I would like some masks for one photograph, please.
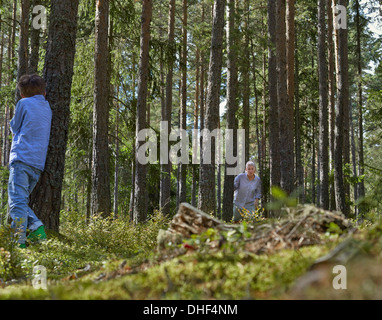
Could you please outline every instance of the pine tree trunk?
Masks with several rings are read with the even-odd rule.
[[[337,95],[336,122],[335,141],[335,155],[334,160],[335,166],[334,175],[335,185],[336,207],[337,211],[342,211],[347,217],[349,214],[346,209],[347,207],[345,203],[345,192],[343,168],[344,140],[344,114],[348,107],[349,99],[348,65],[348,48],[347,29],[338,29],[338,49],[337,54],[338,68]],[[338,4],[347,7],[347,0],[339,0]]]
[[[280,152],[281,188],[289,194],[294,190],[294,135],[293,131],[294,115],[293,111],[288,104],[287,85],[287,73],[286,28],[286,23],[285,19],[286,11],[286,4],[285,0],[277,0],[276,3],[277,16],[276,25],[277,30],[276,37],[276,44],[278,80],[277,88],[278,92],[278,107],[279,111],[280,137]]]
[[[165,105],[161,112],[161,120],[167,123],[167,129],[161,127],[161,131],[168,136],[169,131],[171,128],[172,97],[173,73],[173,68],[175,56],[174,30],[175,26],[175,0],[170,0],[169,7],[168,34],[168,51],[170,55],[167,59],[167,61],[166,90]],[[160,193],[160,209],[164,215],[170,215],[171,191],[171,170],[172,166],[170,160],[166,159],[165,163],[161,164]],[[169,151],[168,140],[164,145],[161,140],[161,146],[166,154],[166,158],[168,158]]]
[[[226,107],[227,113],[227,122],[226,126],[227,130],[231,130],[235,133],[236,130],[236,112],[238,108],[237,100],[238,74],[238,70],[236,62],[237,58],[237,45],[236,16],[235,0],[228,0],[228,10],[227,17],[228,21],[227,36],[227,103]],[[233,202],[234,190],[233,188],[235,176],[227,174],[227,168],[234,167],[237,165],[225,162],[224,181],[222,219],[227,222],[232,219],[233,211]],[[231,135],[234,140],[228,140],[226,134],[227,144],[233,146],[233,154],[235,155],[237,151],[236,140],[235,134]],[[243,127],[247,132],[250,127]],[[244,108],[244,100],[243,102],[243,110]]]
[[[213,15],[212,36],[211,41],[210,60],[208,78],[207,98],[205,114],[205,128],[212,132],[213,130],[218,128],[219,120],[220,90],[221,81],[222,59],[224,24],[225,0],[215,0],[214,4]],[[209,214],[216,214],[215,170],[215,144],[212,137],[211,150],[211,158],[210,164],[205,163],[205,160],[201,165],[199,199],[198,208]],[[205,154],[204,146],[203,149],[203,158]],[[207,144],[203,143],[203,146]]]
[[[187,104],[187,0],[183,0],[183,13],[182,36],[182,52],[181,57],[182,61],[181,66],[182,79],[181,84],[181,104],[180,125],[180,129],[186,130]],[[183,163],[180,163],[180,170],[179,203],[186,202],[186,192],[187,164]]]
[[[44,78],[47,83],[47,93],[46,97],[50,104],[53,113],[50,140],[45,168],[38,183],[31,196],[31,204],[32,208],[42,221],[47,228],[56,231],[59,229],[59,217],[61,205],[61,195],[64,173],[66,148],[67,144],[70,110],[70,102],[77,27],[77,22],[78,0],[53,0],[51,7],[50,22],[46,55],[45,57]]]
[[[356,6],[356,15],[355,20],[357,31],[357,56],[358,90],[358,102],[357,100],[358,108],[358,133],[359,131],[358,144],[359,142],[358,151],[359,164],[358,171],[358,176],[364,176],[364,153],[363,122],[363,100],[362,77],[362,66],[361,43],[361,34],[360,15],[359,0],[356,0],[355,4]],[[365,185],[363,179],[358,185],[358,192],[357,197],[361,198],[365,196]],[[359,207],[359,212],[362,219],[365,212],[365,210],[361,204]]]
[[[242,49],[242,61],[241,65],[242,83],[242,90],[243,100],[242,104],[243,114],[242,128],[245,129],[245,161],[249,161],[250,155],[250,117],[250,87],[249,74],[250,70],[249,51],[248,18],[249,4],[249,0],[244,0],[244,10],[245,14],[244,23],[244,43]],[[237,33],[235,28],[232,36],[233,38],[238,37]],[[235,43],[234,46],[238,46]],[[233,48],[232,50],[238,50]]]
[[[351,148],[352,162],[353,174],[356,179],[357,177],[357,158],[356,154],[355,137],[355,131],[353,119],[353,109],[352,102],[349,103],[350,123],[350,128]],[[356,184],[352,187],[354,187],[353,193],[355,202],[358,198],[358,184]],[[358,217],[358,207],[355,207],[355,216]]]
[[[288,151],[288,155],[290,163],[288,166],[289,173],[288,174],[290,178],[285,178],[292,181],[287,183],[288,187],[288,192],[291,193],[295,188],[294,182],[295,172],[295,159],[294,150],[295,152],[294,141],[295,136],[294,129],[294,125],[295,115],[294,111],[295,99],[294,95],[295,93],[295,78],[294,80],[295,72],[295,0],[287,0],[286,15],[286,45],[287,73],[287,105],[288,121],[291,121],[289,125],[290,129],[288,135],[288,148],[291,148]]]
[[[201,50],[200,57],[200,107],[199,112],[200,116],[200,121],[199,126],[200,130],[204,129],[205,101],[205,63],[204,52],[205,51]],[[199,169],[199,178],[198,195],[200,194],[201,168],[200,170],[203,160],[203,148],[202,137],[200,134],[199,145],[200,162]],[[202,15],[201,19],[202,23],[204,22],[205,14],[205,9],[203,3],[201,3],[202,7]],[[198,204],[199,202],[199,195],[198,197]],[[199,203],[198,206],[199,208]]]
[[[109,160],[108,125],[109,121],[109,91],[110,87],[109,74],[109,49],[108,40],[109,18],[109,0],[97,0],[96,6],[95,35],[96,39],[94,61],[94,97],[93,120],[93,146],[92,169],[92,192],[91,209],[92,215],[101,213],[105,217],[109,215],[111,210],[110,185]]]
[[[270,157],[270,186],[280,186],[281,175],[280,166],[280,147],[279,124],[278,99],[277,82],[277,70],[276,47],[276,6],[274,0],[268,0],[268,37],[269,41],[268,58],[268,73],[269,95],[269,135]]]
[[[28,73],[37,73],[38,67],[39,58],[40,40],[40,29],[38,28],[34,28],[33,25],[33,20],[32,18],[32,22],[30,30],[31,30],[30,35],[30,48],[31,46],[30,52],[28,69]],[[32,8],[37,5],[38,5],[40,1],[38,0],[32,0]]]
[[[196,60],[196,76],[194,107],[194,130],[198,130],[199,128],[199,96],[200,92],[199,88],[200,78],[200,51],[198,47],[196,50],[195,62]],[[197,176],[198,169],[197,171],[198,165],[193,163],[192,168],[192,186],[191,205],[195,207],[196,207],[196,203],[197,183],[198,178],[197,180],[198,174]],[[197,146],[193,145],[193,152],[197,152],[198,151],[194,148]]]
[[[334,45],[333,36],[333,21],[332,0],[327,0],[327,14],[328,16],[327,21],[328,55],[328,97],[329,95],[328,104],[329,115],[330,117],[329,124],[329,128],[330,136],[329,141],[330,159],[334,159],[335,151],[334,153],[335,137],[335,75],[334,77],[335,67]],[[335,204],[335,200],[334,179],[330,186],[330,191],[329,210],[335,210],[336,206]],[[333,161],[330,161],[331,165],[330,170],[334,169],[333,168]]]
[[[139,141],[138,134],[141,130],[146,129],[147,94],[148,88],[149,62],[150,22],[151,24],[152,10],[152,0],[144,0],[142,5],[141,26],[139,74],[138,87],[138,93],[136,117],[136,150],[135,154],[136,158],[135,165],[135,181],[134,208],[133,219],[135,223],[144,222],[147,216],[146,176],[147,172],[147,165],[140,163],[138,156],[138,152],[144,141]]]
[[[110,87],[109,74],[109,48],[108,43],[109,11],[109,0],[97,0],[96,5],[95,35],[96,39],[95,47],[94,84],[94,98],[93,121],[93,145],[92,168],[92,192],[91,209],[92,215],[101,213],[105,217],[109,215],[111,210],[110,181],[109,164],[108,130],[109,110],[109,91]]]
[[[318,35],[318,59],[319,81],[319,159],[320,167],[319,165],[320,177],[320,207],[326,210],[329,208],[329,159],[328,148],[329,144],[328,127],[328,76],[326,54],[326,23],[325,19],[326,9],[325,0],[318,0],[318,18],[319,22]]]
[[[299,195],[299,199],[300,203],[304,203],[304,196],[305,192],[304,183],[304,169],[302,163],[302,157],[301,153],[302,148],[301,141],[301,122],[300,105],[300,101],[299,78],[300,80],[299,71],[299,61],[297,53],[295,56],[295,138],[296,166],[297,186]],[[297,33],[295,33],[295,47],[297,47]]]
[[[18,58],[17,83],[21,76],[28,73],[28,44],[29,22],[30,0],[21,0],[21,11],[20,22],[19,41]],[[15,98],[17,103],[20,98],[21,98],[20,93],[18,89],[16,89],[16,93]]]

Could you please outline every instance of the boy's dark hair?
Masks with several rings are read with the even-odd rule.
[[[21,76],[19,81],[18,83],[18,87],[21,95],[25,97],[31,97],[35,95],[45,95],[46,85],[44,80],[39,75],[35,74],[30,74],[32,75],[25,75]]]

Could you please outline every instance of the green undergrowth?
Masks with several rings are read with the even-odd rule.
[[[86,223],[79,215],[63,213],[60,234],[49,232],[47,241],[37,245],[30,245],[26,250],[19,249],[9,229],[2,227],[0,231],[0,299],[189,299],[277,299],[283,296],[293,285],[298,277],[304,274],[316,259],[324,255],[342,240],[343,235],[333,233],[324,235],[323,244],[303,247],[297,250],[285,249],[269,254],[257,255],[245,250],[246,224],[239,225],[238,232],[224,234],[223,245],[210,250],[207,242],[222,240],[222,235],[211,229],[201,235],[186,240],[180,245],[169,248],[162,253],[157,250],[157,237],[159,230],[167,228],[170,221],[157,212],[147,223],[135,226],[123,218],[108,218],[94,217],[90,223]],[[33,270],[37,266],[44,266],[47,274],[47,289],[37,289],[32,285],[36,275]],[[381,233],[377,227],[369,237],[373,239]]]

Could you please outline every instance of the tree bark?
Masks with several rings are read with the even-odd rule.
[[[295,90],[295,78],[294,80],[295,72],[295,0],[287,0],[286,15],[286,44],[287,72],[287,111],[289,115],[288,119],[292,120],[289,126],[291,129],[289,133],[289,139],[288,143],[290,150],[288,151],[289,157],[292,161],[289,168],[289,175],[292,180],[288,184],[289,193],[294,191],[295,185],[294,187],[295,171],[295,157],[294,153],[295,149],[294,144],[294,136],[295,138],[294,129],[294,122],[295,118],[294,114],[295,96],[294,98]]]
[[[328,56],[328,97],[329,95],[328,103],[329,117],[330,115],[329,126],[329,135],[330,159],[334,159],[335,154],[334,150],[335,140],[335,87],[336,85],[334,71],[335,73],[335,58],[334,53],[333,28],[333,19],[332,0],[327,0],[327,13],[328,17],[327,20]],[[335,210],[336,207],[335,203],[335,199],[334,180],[330,186],[330,197],[329,206],[330,210]],[[334,168],[332,163],[330,169],[331,170]],[[333,163],[333,161],[329,162]]]
[[[242,49],[242,61],[241,65],[242,83],[242,101],[243,117],[242,126],[245,130],[245,161],[249,161],[250,155],[250,116],[250,82],[249,78],[250,70],[249,45],[248,25],[249,23],[248,19],[249,9],[249,0],[244,0],[244,10],[245,14],[244,21],[244,43]],[[235,28],[232,36],[233,38],[238,37],[237,33]],[[230,50],[238,50],[233,48]],[[238,46],[235,43],[234,46]]]
[[[302,148],[301,135],[301,125],[300,102],[300,94],[299,83],[300,79],[299,70],[299,59],[297,53],[295,56],[295,135],[296,169],[296,176],[299,199],[300,203],[304,203],[305,198],[304,196],[305,192],[304,183],[304,169],[302,163],[302,157],[301,153]],[[297,33],[295,33],[295,47],[297,47]]]
[[[362,66],[361,43],[361,28],[360,19],[361,21],[359,0],[356,0],[355,4],[356,6],[356,15],[355,20],[357,31],[357,67],[358,79],[357,83],[358,87],[358,102],[357,100],[358,108],[358,142],[359,146],[358,147],[358,176],[364,176],[364,153],[363,122],[363,100],[362,77]],[[363,179],[358,185],[358,190],[357,197],[361,198],[365,196],[365,185]],[[361,204],[359,207],[359,212],[362,219],[365,212],[365,210]]]
[[[198,47],[196,50],[195,62],[196,66],[196,78],[194,105],[194,130],[198,130],[199,128],[199,97],[200,91],[199,87],[200,79],[200,51]],[[196,205],[197,182],[197,171],[198,165],[194,164],[192,166],[192,186],[191,205],[195,207]],[[195,150],[193,145],[193,152],[197,152],[197,150]]]
[[[109,158],[110,160],[108,141],[109,105],[109,94],[110,90],[109,71],[109,50],[108,39],[109,17],[109,0],[97,0],[96,5],[95,32],[95,36],[96,40],[95,44],[94,69],[94,97],[93,120],[93,145],[92,168],[92,192],[91,209],[92,215],[97,214],[101,214],[106,217],[110,215],[111,209]]]
[[[17,77],[16,81],[19,81],[20,77],[28,73],[28,44],[29,22],[30,0],[21,0],[21,7],[20,24],[19,39],[18,62]],[[16,89],[16,93],[15,97],[16,103],[21,99],[20,93],[18,89]]]
[[[47,93],[46,97],[50,104],[53,113],[50,140],[45,168],[38,183],[31,196],[31,206],[47,228],[55,231],[59,231],[59,217],[61,205],[61,195],[65,164],[65,157],[68,135],[71,89],[75,51],[77,24],[78,0],[53,0],[51,7],[50,22],[44,70],[44,78],[47,83]]]
[[[207,98],[205,114],[205,128],[212,132],[213,130],[218,128],[219,120],[220,91],[222,62],[222,57],[224,25],[225,0],[215,0],[214,4],[213,15],[212,35],[211,44],[208,80]],[[211,141],[211,165],[204,162],[201,165],[199,196],[198,208],[209,214],[216,214],[215,172],[215,141]],[[205,154],[205,149],[203,148],[203,158]],[[208,144],[203,143],[204,146]]]
[[[168,32],[168,51],[170,54],[167,59],[166,92],[165,105],[161,113],[161,120],[167,123],[167,129],[161,127],[161,130],[165,130],[164,135],[166,132],[168,136],[171,125],[172,99],[173,72],[173,68],[175,57],[174,29],[175,27],[175,0],[170,0],[169,5]],[[164,215],[170,215],[171,191],[171,169],[172,165],[169,158],[166,163],[161,164],[160,193],[160,209]],[[161,141],[161,148],[165,148],[164,151],[168,158],[169,151],[168,140],[164,146]]]
[[[336,119],[335,142],[335,156],[334,160],[335,164],[334,172],[336,204],[337,211],[342,211],[347,217],[349,213],[346,209],[345,196],[343,166],[344,142],[344,114],[348,107],[349,99],[348,65],[348,40],[347,36],[348,34],[346,29],[338,29],[338,48],[337,57],[338,65],[337,98]],[[347,8],[347,0],[339,0],[338,4],[345,6]]]
[[[268,73],[269,95],[269,135],[270,157],[270,186],[280,186],[281,175],[280,166],[280,146],[279,125],[278,102],[277,79],[277,70],[276,47],[276,5],[274,0],[268,0],[268,37],[269,41],[268,58]]]
[[[320,193],[320,207],[326,210],[329,210],[329,159],[328,148],[329,144],[328,125],[328,76],[326,54],[326,29],[325,27],[326,23],[325,19],[326,9],[326,0],[318,0],[318,18],[319,22],[318,33],[318,56],[319,90],[319,149]]]
[[[294,120],[293,107],[292,110],[288,104],[287,85],[287,73],[286,28],[286,23],[285,19],[286,11],[286,4],[285,0],[277,0],[276,3],[277,16],[276,25],[277,30],[276,37],[276,44],[278,80],[278,107],[279,111],[280,137],[280,152],[281,188],[289,194],[293,191],[294,187],[294,130],[293,126]]]
[[[236,65],[237,55],[237,32],[235,20],[236,20],[236,15],[235,0],[228,0],[228,10],[227,17],[228,21],[227,36],[227,104],[226,109],[227,121],[226,126],[227,130],[233,130],[234,134],[236,130],[236,112],[238,108],[236,91],[237,93],[238,76],[237,63]],[[233,211],[233,201],[234,191],[233,186],[235,177],[232,175],[227,175],[227,168],[236,166],[225,162],[223,204],[222,219],[227,222],[232,219]],[[235,135],[232,135],[233,140],[227,140],[227,144],[233,145],[233,154],[235,155],[237,151]],[[244,127],[247,132],[250,127]],[[244,101],[243,103],[243,110],[244,108]]]
[[[180,129],[186,130],[187,104],[187,0],[183,0],[183,13],[182,36],[182,52],[181,59],[182,57],[181,70],[182,75],[181,88],[181,102],[180,125]],[[183,163],[180,163],[180,170],[179,203],[186,202],[186,190],[187,185],[186,181],[187,175],[187,164]]]
[[[32,20],[30,36],[30,48],[31,46],[29,58],[28,72],[31,73],[37,73],[38,67],[39,58],[40,40],[40,29],[38,28],[34,28],[32,24],[33,24],[33,18]],[[38,5],[39,0],[32,0],[32,8],[37,5]]]
[[[142,130],[146,128],[146,115],[148,83],[149,67],[149,54],[150,32],[150,26],[152,14],[152,0],[144,0],[142,5],[141,24],[140,49],[139,75],[138,86],[138,93],[136,117],[136,147],[135,158],[136,156],[135,165],[135,179],[134,210],[133,219],[135,223],[144,222],[147,216],[146,176],[147,172],[147,165],[140,163],[138,156],[138,152],[144,141],[139,141],[138,137],[138,133]]]

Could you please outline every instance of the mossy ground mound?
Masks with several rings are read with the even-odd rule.
[[[312,282],[297,293],[295,289],[299,279],[308,274],[317,260],[326,255],[349,238],[356,239],[361,243],[360,252],[377,264],[382,241],[382,228],[377,224],[354,233],[341,228],[341,223],[329,222],[326,229],[316,233],[320,241],[297,247],[278,246],[271,250],[254,251],[249,244],[259,240],[260,230],[270,237],[272,229],[280,236],[284,220],[265,221],[260,224],[241,223],[225,229],[209,228],[198,234],[193,234],[179,243],[166,243],[164,250],[157,251],[157,236],[160,230],[167,230],[171,223],[158,212],[149,222],[143,225],[133,226],[128,220],[96,217],[88,225],[78,215],[66,216],[60,234],[51,234],[47,242],[21,250],[8,241],[2,240],[0,257],[2,272],[0,299],[197,299],[302,299],[336,297],[342,299],[360,298],[370,299],[380,280],[372,271],[366,283],[351,287],[351,282],[360,283],[360,277],[353,276],[353,263],[349,259],[348,287],[347,294],[341,295],[332,287],[333,273],[329,266],[321,282]],[[47,290],[32,288],[33,268],[36,264],[44,266],[47,271]],[[313,225],[307,222],[312,215],[311,209],[302,222],[284,228],[290,230],[284,235],[303,235]],[[316,290],[317,286],[328,290]]]

